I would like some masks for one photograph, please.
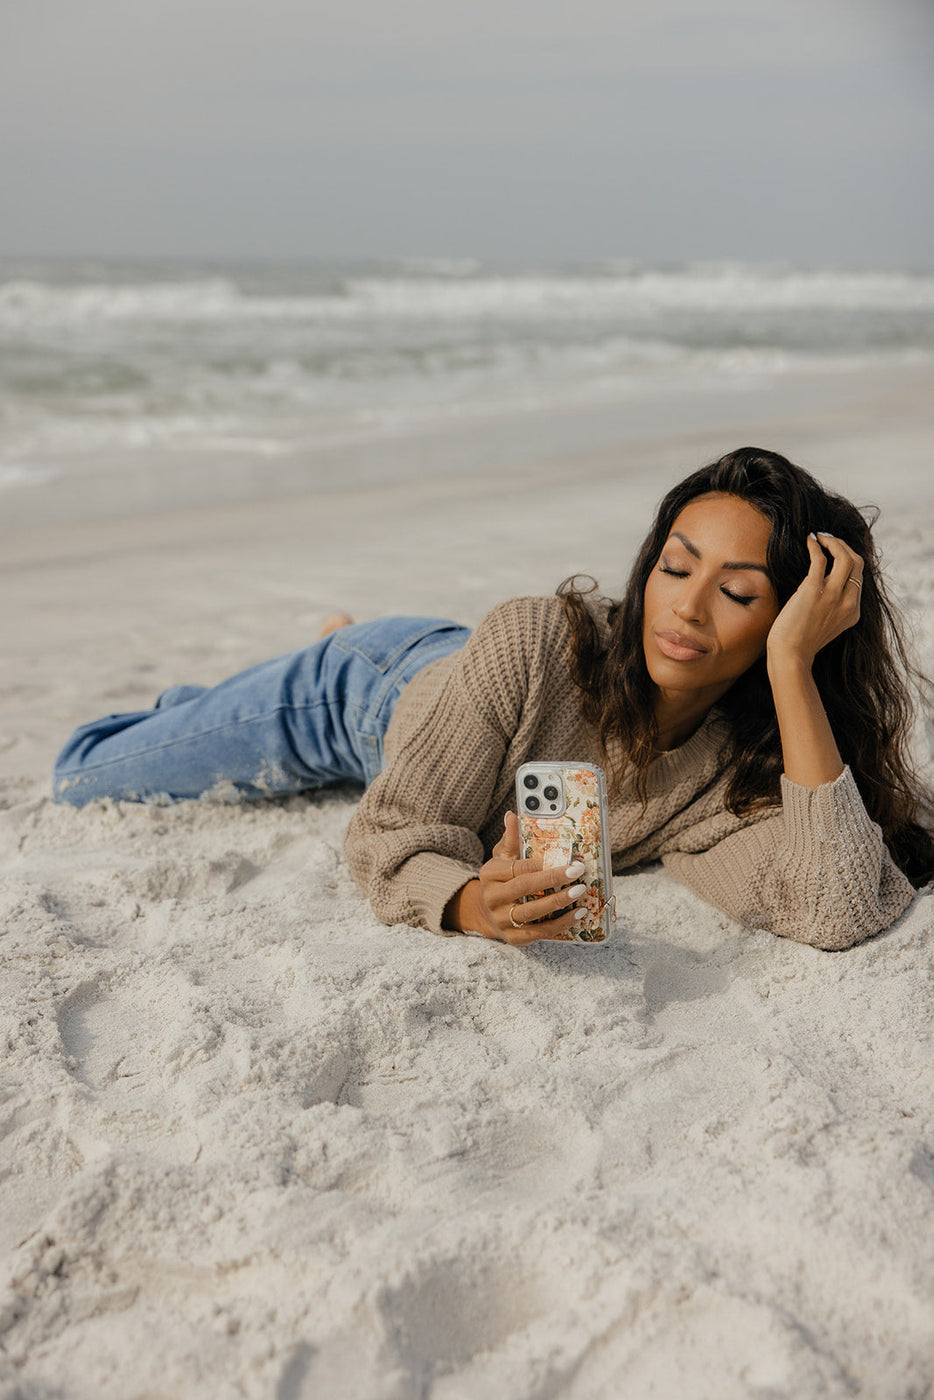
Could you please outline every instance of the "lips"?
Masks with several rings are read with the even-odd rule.
[[[663,655],[678,661],[688,661],[700,659],[707,653],[708,648],[691,638],[673,631],[662,630],[654,633],[656,644]]]

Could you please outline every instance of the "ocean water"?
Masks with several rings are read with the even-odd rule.
[[[270,462],[305,457],[313,481],[315,453],[334,444],[377,442],[447,425],[526,415],[563,405],[636,403],[671,393],[702,395],[727,383],[742,387],[801,368],[823,373],[868,364],[918,361],[934,357],[934,275],[893,271],[855,272],[728,264],[655,267],[623,261],[571,267],[502,267],[468,260],[256,265],[161,262],[0,261],[0,488],[30,486],[44,492],[104,454],[131,475],[135,465],[181,456],[195,472],[199,454],[247,453]]]

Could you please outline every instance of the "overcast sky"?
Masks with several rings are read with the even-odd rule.
[[[616,257],[786,259],[807,264],[934,267],[934,5],[931,0],[476,0],[318,0],[0,0],[4,36],[0,50],[0,253],[280,257],[375,256],[476,256],[525,261]]]

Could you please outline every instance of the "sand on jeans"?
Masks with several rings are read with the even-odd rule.
[[[913,618],[922,661],[934,671],[934,490],[930,476],[933,385],[919,373],[837,412],[771,416],[521,467],[438,480],[18,531],[0,552],[4,669],[0,738],[0,1392],[4,1397],[388,1400],[589,1397],[927,1397],[934,1377],[934,1064],[931,1006],[934,901],[923,895],[889,932],[843,954],[826,954],[742,928],[652,866],[619,879],[619,928],[604,949],[540,945],[527,951],[378,924],[348,873],[340,843],[359,793],[351,788],[263,803],[93,804],[80,812],[50,802],[48,766],[72,726],[101,713],[142,708],[172,682],[208,682],[309,641],[331,608],[444,614],[472,624],[505,595],[551,591],[564,575],[586,568],[617,589],[660,491],[685,470],[747,440],[785,450],[828,482],[885,508],[878,529],[893,584]],[[930,733],[919,725],[914,744],[930,775]]]

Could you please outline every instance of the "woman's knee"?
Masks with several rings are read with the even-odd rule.
[[[54,800],[80,806],[102,797],[122,795],[107,778],[108,769],[115,775],[116,769],[112,763],[101,763],[102,755],[99,746],[106,740],[134,725],[153,711],[145,711],[119,715],[108,715],[78,727],[72,734],[53,763],[52,788]]]

